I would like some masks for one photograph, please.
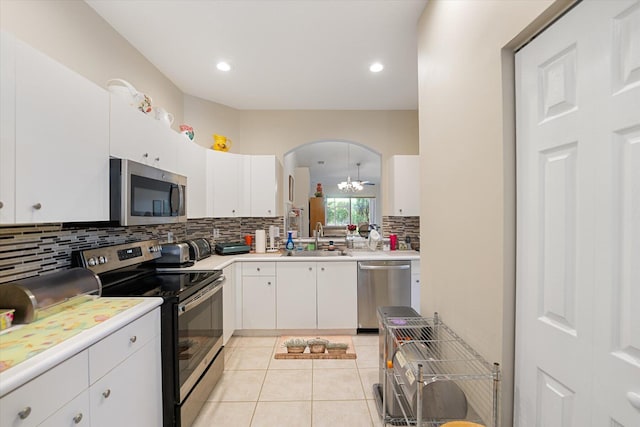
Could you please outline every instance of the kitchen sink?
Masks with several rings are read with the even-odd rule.
[[[294,257],[325,257],[346,256],[350,256],[349,252],[338,250],[331,251],[327,250],[313,250],[309,251],[305,250],[306,251],[293,251],[282,254],[283,257],[291,256]]]

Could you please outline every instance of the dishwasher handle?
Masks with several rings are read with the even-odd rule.
[[[411,265],[359,265],[359,269],[362,270],[406,270],[410,269]]]

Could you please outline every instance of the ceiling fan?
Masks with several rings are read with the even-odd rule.
[[[375,185],[375,183],[368,181],[361,181],[360,178],[359,174],[359,170],[361,163],[357,162],[359,163],[356,163],[358,173],[357,171],[358,177],[356,178],[358,179],[353,182],[359,182],[361,186],[362,185]]]

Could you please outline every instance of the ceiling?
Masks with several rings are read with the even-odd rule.
[[[86,0],[88,4],[185,93],[238,109],[292,110],[301,109],[343,110],[417,110],[417,53],[416,32],[417,22],[428,0]],[[385,68],[379,73],[369,72],[369,65],[376,61],[383,63]],[[231,71],[223,72],[216,69],[216,63],[223,60],[232,66]]]

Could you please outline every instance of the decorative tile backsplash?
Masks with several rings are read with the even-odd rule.
[[[261,229],[268,230],[271,225],[280,227],[281,237],[284,233],[284,217],[266,218],[209,218],[188,220],[186,223],[123,227],[99,227],[75,226],[71,224],[42,224],[19,226],[0,226],[0,284],[23,278],[71,267],[71,252],[78,250],[125,243],[142,240],[157,239],[162,243],[166,243],[169,232],[173,233],[174,241],[182,241],[188,238],[207,238],[214,244],[216,240],[224,242],[243,241],[243,236],[247,234],[255,235],[255,230]],[[419,240],[419,217],[388,217],[383,217],[382,229],[384,238],[394,232],[402,241],[407,236],[411,237],[412,242]],[[214,238],[214,229],[219,230],[219,238]]]
[[[173,233],[174,241],[182,241],[190,238],[205,237],[213,243],[217,240],[222,241],[241,241],[244,234],[254,234],[256,229],[268,229],[269,225],[280,226],[282,231],[283,217],[273,218],[211,218],[191,220],[185,223],[123,227],[77,227],[72,224],[41,224],[22,226],[0,226],[0,284],[18,279],[71,267],[71,252],[78,250],[151,239],[157,239],[162,243],[166,243],[169,231]],[[219,230],[221,236],[217,239],[213,238],[214,228]]]

